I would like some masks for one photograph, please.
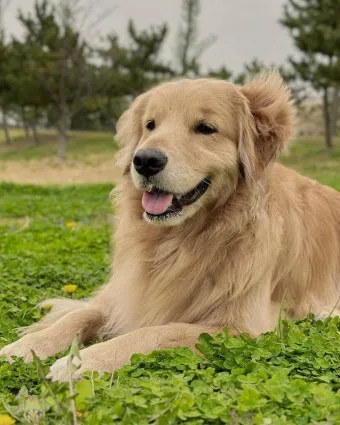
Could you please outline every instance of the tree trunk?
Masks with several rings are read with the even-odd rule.
[[[340,91],[339,87],[335,87],[333,91],[332,105],[331,118],[331,134],[332,136],[336,136],[337,132],[337,123],[339,116],[339,115]]]
[[[69,121],[70,121],[68,113],[68,110],[66,106],[65,106],[61,108],[61,112],[59,121],[58,126],[58,156],[61,160],[65,160],[66,158],[67,147],[68,137]]]
[[[39,145],[40,143],[38,134],[37,130],[37,126],[38,116],[37,109],[38,108],[34,107],[34,115],[32,125],[32,129],[33,137],[35,145]]]
[[[25,135],[25,140],[29,140],[30,138],[30,134],[29,127],[27,123],[28,122],[23,122],[23,124]]]
[[[328,92],[328,88],[324,88],[323,105],[324,118],[325,132],[325,142],[328,149],[332,149],[333,147],[331,129],[331,124],[330,109]]]
[[[63,131],[59,126],[58,129],[58,158],[62,160],[66,160],[67,143],[68,139],[67,137],[67,133]]]
[[[26,114],[25,107],[23,106],[21,106],[21,119],[22,123],[25,133],[25,139],[28,140],[30,139],[29,126],[26,118]]]
[[[37,147],[40,143],[39,137],[38,135],[36,122],[33,122],[32,126],[32,130],[34,143]]]
[[[5,140],[7,145],[11,145],[12,144],[12,140],[10,135],[8,123],[7,118],[7,112],[4,107],[3,109],[2,107],[2,112],[3,128],[5,136]]]

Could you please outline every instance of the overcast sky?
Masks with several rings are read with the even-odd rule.
[[[202,10],[200,20],[200,33],[202,37],[212,34],[217,35],[217,40],[214,44],[202,57],[201,61],[205,68],[215,68],[223,65],[234,71],[240,71],[244,63],[256,57],[268,64],[273,63],[280,64],[284,62],[286,57],[294,51],[288,32],[277,22],[282,14],[283,0],[201,0]],[[134,20],[138,28],[146,28],[151,25],[167,22],[171,30],[162,56],[170,60],[173,53],[181,10],[181,0],[98,0],[100,5],[94,13],[106,12],[106,8],[115,6],[115,10],[111,14],[107,13],[107,17],[96,30],[96,35],[114,32],[125,38],[127,22],[130,18]],[[35,0],[13,0],[5,15],[5,27],[8,33],[20,34],[20,26],[16,19],[17,9],[30,10]]]

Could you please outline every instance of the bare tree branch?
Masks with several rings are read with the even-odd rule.
[[[115,5],[103,9],[101,6],[102,0],[74,0],[71,2],[68,0],[59,0],[59,14],[63,20],[63,13],[68,10],[72,23],[77,30],[85,39],[92,36],[93,32],[103,21],[111,16],[117,6]],[[95,18],[90,21],[90,16],[95,16]],[[100,10],[100,13],[95,13],[95,10]]]
[[[195,76],[199,74],[199,59],[204,52],[216,41],[216,36],[211,35],[201,40],[198,39],[198,20],[200,12],[200,0],[182,0],[182,17],[178,32],[176,49],[175,51],[180,73],[182,75],[187,75],[192,72]]]
[[[91,36],[96,28],[98,28],[98,25],[101,23],[111,15],[116,10],[117,6],[113,6],[103,10],[103,12],[97,16],[97,17],[94,21],[90,22],[89,26],[86,27],[85,30],[88,35]]]

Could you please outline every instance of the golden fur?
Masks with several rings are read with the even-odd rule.
[[[77,333],[83,343],[97,335],[109,340],[81,350],[82,364],[76,376],[87,370],[111,371],[127,362],[134,352],[147,352],[154,349],[182,345],[194,346],[199,334],[204,331],[213,332],[225,327],[255,335],[276,327],[281,303],[291,317],[304,317],[309,311],[321,316],[334,312],[340,293],[340,194],[276,163],[274,158],[291,136],[293,115],[289,92],[278,74],[270,73],[241,87],[224,81],[205,79],[177,81],[163,84],[138,97],[119,122],[118,138],[122,146],[118,161],[125,175],[117,190],[117,222],[113,274],[108,284],[88,303],[58,300],[46,301],[53,304],[52,312],[18,341],[4,348],[0,354],[22,356],[27,361],[31,359],[32,348],[42,359],[68,347]],[[169,192],[184,194],[209,175],[211,183],[206,193],[193,204],[184,208],[181,214],[172,219],[151,223],[143,214],[141,196],[147,185],[131,165],[134,153],[141,148],[161,148],[170,158],[166,167],[151,183]],[[62,380],[67,378],[66,361],[64,357],[52,366],[50,378]],[[203,121],[213,124],[219,132],[209,135],[200,134],[192,130],[197,123]],[[154,131],[145,130],[145,122],[153,118],[158,123]]]

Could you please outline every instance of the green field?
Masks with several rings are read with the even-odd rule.
[[[226,334],[212,339],[206,335],[201,338],[200,349],[206,356],[200,357],[187,349],[164,350],[147,356],[135,355],[131,364],[114,374],[100,377],[90,375],[76,387],[77,421],[86,424],[185,424],[304,425],[311,424],[334,425],[340,423],[340,320],[336,318],[317,323],[310,318],[300,323],[280,322],[276,331],[253,340],[244,335],[236,338]],[[38,302],[50,296],[88,297],[93,289],[105,282],[109,270],[111,225],[114,212],[109,200],[110,185],[83,185],[62,188],[19,185],[3,183],[0,188],[0,347],[16,339],[16,328],[30,324],[45,314],[36,308]],[[46,368],[54,359],[25,366],[19,359],[11,365],[0,359],[0,425],[11,425],[10,418],[21,424],[74,424],[70,389],[67,384],[50,384],[44,380]],[[292,146],[290,155],[282,158],[283,162],[315,178],[340,190],[340,148],[329,154],[318,141],[302,141]],[[87,152],[93,153],[101,143],[87,135]],[[66,284],[78,285],[74,295],[67,295],[63,289]],[[14,150],[17,159],[27,158],[29,148],[25,148],[19,153]],[[41,151],[34,151],[37,156],[43,155]],[[78,146],[74,151],[82,153]]]
[[[17,161],[52,158],[57,155],[57,135],[55,131],[43,130],[39,132],[39,145],[37,145],[31,140],[26,140],[22,129],[11,129],[12,138],[13,144],[9,146],[5,144],[4,135],[0,131],[0,161],[13,160]],[[113,133],[105,132],[82,132],[72,131],[69,133],[68,152],[69,159],[81,159],[87,156],[92,155],[106,153],[111,153],[115,151],[117,146],[113,138]]]
[[[304,175],[317,180],[322,183],[330,186],[340,191],[340,142],[339,137],[335,142],[335,148],[331,151],[326,149],[321,138],[316,138],[312,139],[299,139],[292,142],[289,146],[288,154],[281,156],[280,161],[284,164],[295,169]]]

